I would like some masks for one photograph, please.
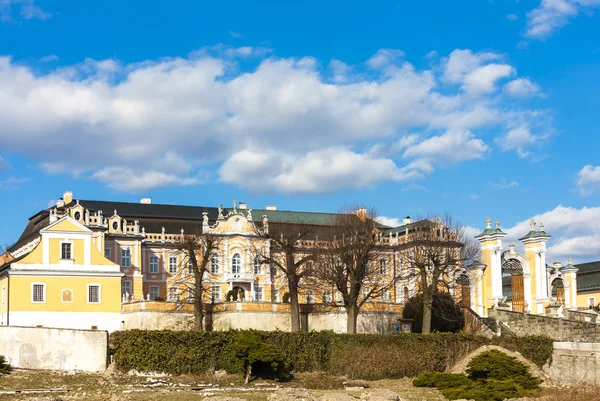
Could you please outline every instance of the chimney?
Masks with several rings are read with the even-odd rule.
[[[63,199],[58,199],[56,203],[56,207],[59,208],[63,208],[65,205],[65,203]]]
[[[247,208],[247,206],[245,202],[240,202],[238,207],[239,207],[240,210],[246,210]]]
[[[357,209],[356,209],[355,213],[363,222],[366,221],[367,217],[367,210],[365,207],[361,207]]]
[[[73,198],[73,195],[71,191],[65,191],[63,195],[63,200],[65,204],[66,205],[72,202]]]
[[[141,204],[150,204],[152,203],[151,198],[141,198],[140,203]]]
[[[276,205],[267,205],[266,208],[266,210],[273,211],[277,210],[277,209]]]
[[[411,224],[411,220],[410,216],[406,216],[403,220],[403,225],[406,225]]]

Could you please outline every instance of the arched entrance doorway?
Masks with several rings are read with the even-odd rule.
[[[552,281],[551,285],[552,289],[552,297],[559,303],[564,307],[566,305],[565,288],[563,280],[560,278],[556,278]]]
[[[458,293],[459,299],[463,306],[467,307],[471,307],[471,287],[469,278],[466,274],[462,274],[458,276],[456,281],[458,288]]]
[[[516,312],[525,312],[525,301],[524,282],[523,267],[521,263],[518,259],[509,258],[504,260],[502,267],[502,275],[510,275],[511,289],[511,298],[512,310]]]

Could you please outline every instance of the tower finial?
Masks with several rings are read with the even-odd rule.
[[[490,217],[488,217],[486,221],[486,228],[491,228],[491,225],[492,221]]]
[[[498,219],[495,224],[496,224],[496,229],[499,229],[500,227],[500,223]]]
[[[544,227],[543,223],[540,223],[540,231],[544,231]]]
[[[532,218],[530,222],[530,227],[532,231],[535,231],[536,225],[536,223],[534,219]]]

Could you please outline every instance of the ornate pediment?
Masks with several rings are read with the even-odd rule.
[[[208,233],[219,234],[236,234],[256,236],[257,234],[254,223],[246,216],[240,213],[231,213],[225,218],[217,220],[216,224],[213,226],[208,228]]]

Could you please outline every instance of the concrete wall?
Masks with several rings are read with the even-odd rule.
[[[559,318],[527,314],[499,309],[488,309],[489,317],[496,319],[496,321],[503,324],[511,330],[515,335],[546,335],[558,341],[575,341],[600,342],[600,327],[595,323],[571,320],[564,318]]]
[[[121,329],[124,330],[138,329],[149,330],[160,330],[164,329],[181,330],[188,330],[193,328],[194,318],[192,313],[184,313],[160,311],[134,311],[132,312],[123,312],[121,315]]]
[[[108,350],[108,333],[104,331],[98,331],[40,328],[6,326],[0,328],[0,350],[11,365],[17,368],[73,371],[73,370],[93,372],[105,370],[107,366]]]
[[[290,313],[274,311],[231,311],[214,312],[211,319],[210,314],[206,319],[206,325],[212,324],[212,329],[220,331],[232,329],[251,329],[271,331],[277,330],[286,331],[291,331]],[[124,312],[121,317],[123,322],[122,329],[126,330],[133,329],[147,329],[151,330],[170,329],[185,330],[193,327],[193,314],[172,312],[140,310],[129,312]],[[301,326],[308,331],[332,330],[339,333],[346,333],[346,313],[338,312],[301,314]],[[397,313],[373,313],[365,312],[358,315],[357,329],[358,333],[386,333],[395,332],[395,324],[401,315]]]
[[[553,379],[563,384],[573,385],[584,382],[588,384],[600,384],[600,343],[557,342],[555,342],[551,365],[543,368]]]

